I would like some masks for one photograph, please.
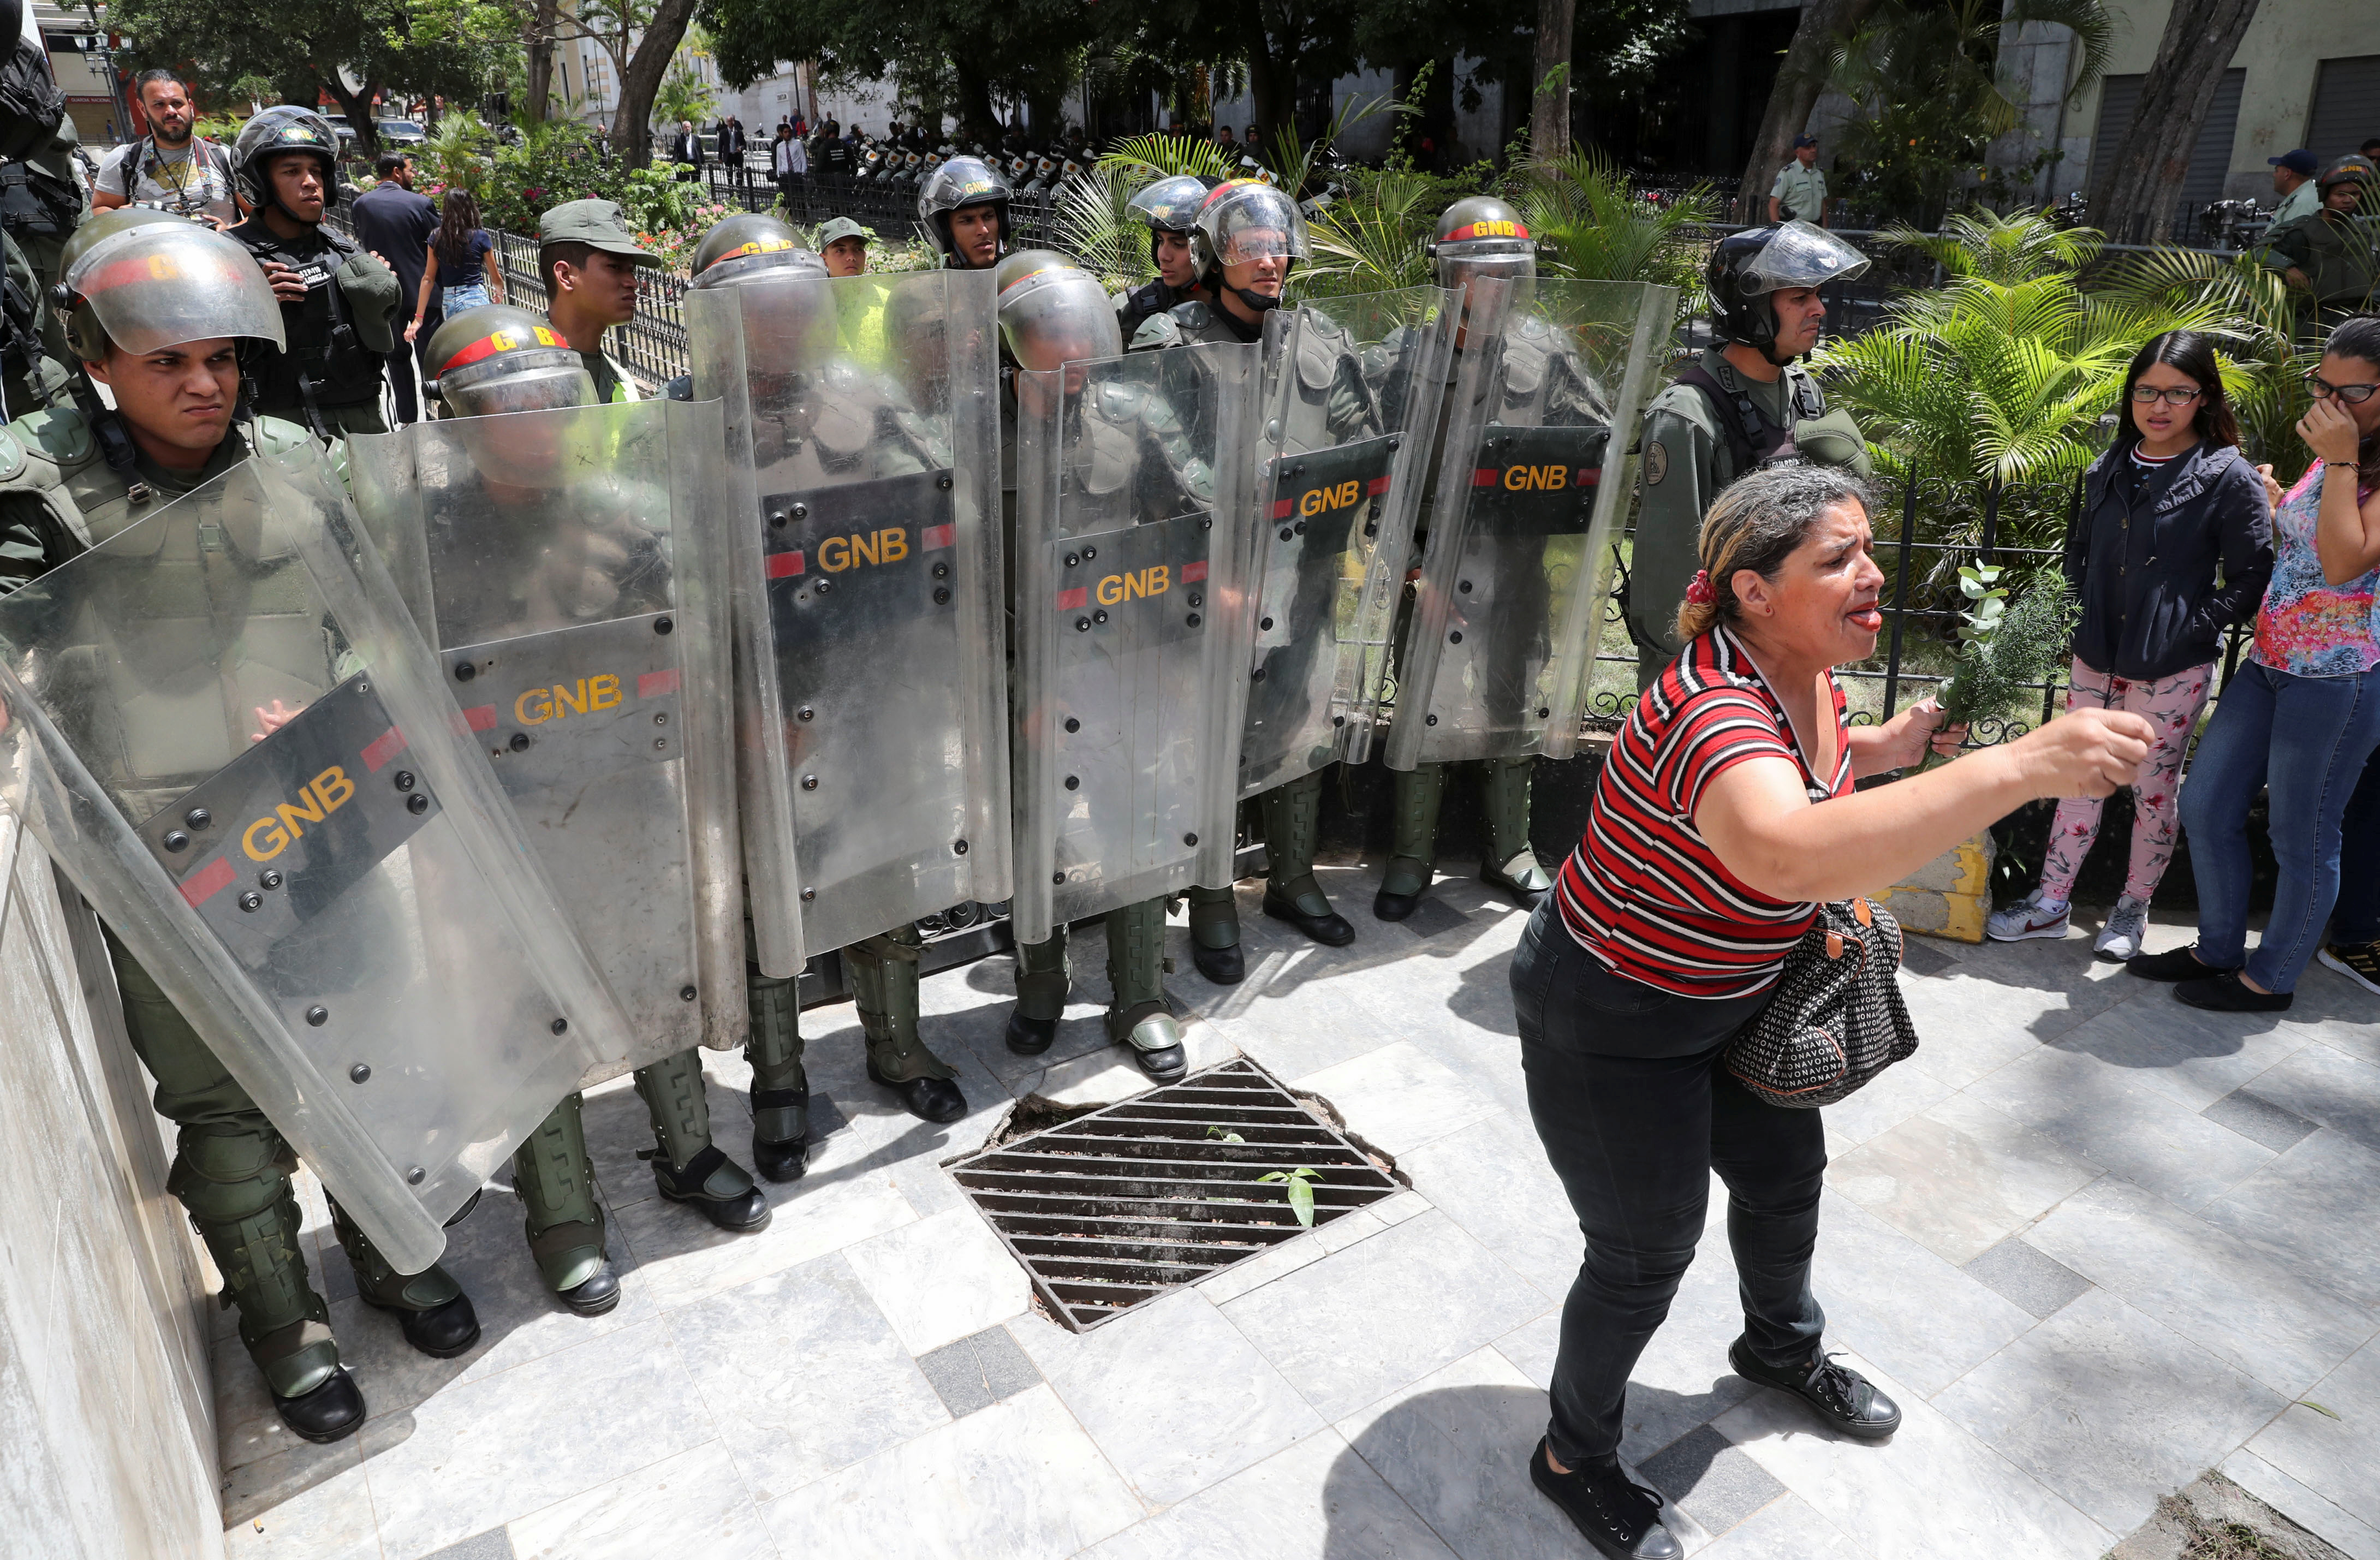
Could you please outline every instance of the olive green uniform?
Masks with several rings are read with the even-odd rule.
[[[351,241],[320,225],[292,239],[275,235],[261,212],[228,231],[260,262],[286,264],[308,286],[304,299],[282,304],[285,349],[262,345],[251,386],[258,411],[308,427],[328,444],[350,434],[388,432],[380,400],[387,357],[400,339],[394,324],[400,286],[394,272]]]
[[[2353,214],[2318,210],[2275,231],[2263,250],[2263,262],[2276,272],[2298,269],[2308,280],[2308,291],[2295,296],[2302,326],[2316,330],[2372,306],[2376,278],[2380,280],[2380,262],[2370,230],[2357,223]]]
[[[298,1162],[286,1142],[111,929],[104,933],[132,1046],[156,1082],[154,1107],[180,1128],[167,1188],[180,1200],[225,1278],[224,1303],[238,1308],[241,1337],[276,1397],[298,1397],[324,1382],[340,1364],[325,1302],[309,1281],[291,1175]],[[86,422],[71,409],[42,409],[17,419],[0,436],[0,591],[13,590],[222,475],[249,456],[249,445],[236,428],[195,477],[171,472],[140,456],[127,472],[108,467]],[[438,1265],[411,1276],[395,1272],[334,1203],[334,1226],[366,1301],[387,1309],[427,1312],[453,1300],[462,1291]],[[212,564],[200,512],[183,514],[162,544],[170,556],[185,551],[202,574]],[[250,435],[264,456],[303,444],[307,430],[286,423],[261,420]]]

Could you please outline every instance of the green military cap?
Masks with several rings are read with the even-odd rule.
[[[844,238],[858,238],[865,242],[873,242],[873,236],[867,228],[850,217],[837,217],[827,222],[819,231],[818,247],[822,250],[829,245]]]
[[[660,264],[659,259],[638,245],[617,203],[606,200],[588,199],[561,203],[545,212],[540,219],[540,246],[576,242],[586,243],[597,249],[630,258],[643,264]]]

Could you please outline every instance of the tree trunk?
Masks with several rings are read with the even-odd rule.
[[[953,61],[953,75],[957,88],[956,114],[965,138],[993,145],[1001,139],[1002,130],[990,101],[988,80],[980,70],[963,61]]]
[[[2118,242],[2160,242],[2168,238],[2192,151],[2216,88],[2257,8],[2257,0],[2176,0],[2150,69],[2143,80],[2132,121],[2117,152],[2103,208],[2094,214],[2095,224]]]
[[[1791,160],[1793,140],[1803,132],[1824,85],[1824,60],[1837,39],[1855,31],[1876,9],[1879,0],[1813,0],[1803,10],[1775,81],[1739,191],[1739,221],[1755,225],[1766,222],[1767,192],[1779,170]]]
[[[1277,38],[1262,25],[1266,6],[1251,6],[1246,13],[1258,21],[1250,33],[1247,56],[1249,88],[1257,123],[1267,138],[1294,126],[1297,78],[1293,18],[1283,21],[1283,36]]]
[[[334,100],[355,132],[357,152],[367,160],[375,157],[379,149],[371,108],[381,85],[376,81],[367,81],[359,91],[350,91],[334,69],[321,78],[321,85]]]
[[[1535,159],[1544,163],[1563,157],[1570,149],[1571,65],[1575,0],[1539,0],[1532,86],[1535,94],[1531,124],[1531,149]]]
[[[525,101],[521,107],[528,124],[542,124],[548,117],[553,74],[553,32],[557,22],[558,0],[536,0],[528,41]]]
[[[695,0],[658,0],[635,52],[621,73],[621,101],[613,120],[613,141],[615,153],[624,157],[629,168],[643,168],[650,160],[650,118],[654,103],[674,54],[683,39],[694,11]]]

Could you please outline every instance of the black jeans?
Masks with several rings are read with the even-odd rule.
[[[1718,1063],[1728,1038],[1765,1005],[1767,995],[1716,1002],[1681,998],[1610,973],[1568,935],[1551,897],[1533,915],[1510,969],[1532,1118],[1585,1235],[1585,1259],[1564,1305],[1548,1433],[1555,1457],[1571,1468],[1608,1460],[1621,1443],[1628,1377],[1646,1343],[1664,1320],[1704,1229],[1710,1171],[1716,1169],[1730,1189],[1728,1225],[1751,1352],[1766,1363],[1786,1365],[1808,1360],[1819,1342],[1825,1319],[1808,1283],[1827,1152],[1818,1111],[1772,1107],[1747,1093]]]

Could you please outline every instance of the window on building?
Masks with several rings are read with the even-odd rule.
[[[2228,68],[2218,84],[2192,149],[2180,199],[2184,211],[2223,199],[2223,187],[2230,163],[2245,69]],[[2092,147],[2087,187],[2095,206],[2103,203],[2119,148],[2131,130],[2144,75],[2115,75],[2105,78]]]

